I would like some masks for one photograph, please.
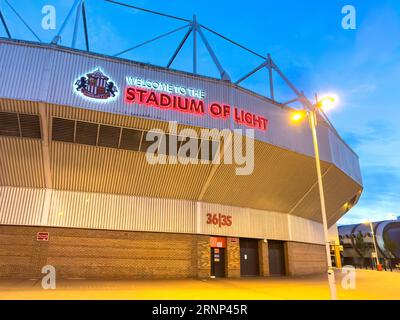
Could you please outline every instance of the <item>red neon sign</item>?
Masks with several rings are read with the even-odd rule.
[[[177,96],[164,93],[160,93],[153,91],[131,87],[127,87],[125,91],[125,99],[126,103],[135,103],[151,107],[157,107],[161,109],[171,109],[182,112],[186,112],[188,113],[202,115],[205,113],[204,102],[201,100],[181,96]]]
[[[203,116],[208,112],[213,118],[225,120],[232,116],[235,123],[255,129],[266,131],[268,124],[268,119],[260,115],[258,115],[237,107],[236,106],[232,108],[230,105],[213,102],[206,108],[204,101],[190,97],[179,96],[128,86],[125,90],[125,102],[129,104],[134,103],[148,107],[154,107],[166,110],[172,110]]]

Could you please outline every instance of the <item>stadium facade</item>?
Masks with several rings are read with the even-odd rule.
[[[40,277],[43,265],[55,266],[58,278],[145,278],[226,277],[312,274],[326,271],[326,259],[315,163],[311,134],[307,123],[292,125],[289,120],[292,109],[225,80],[221,80],[58,46],[6,39],[0,39],[0,219],[0,277]],[[202,164],[184,163],[150,164],[146,156],[146,133],[155,129],[168,131],[171,121],[176,123],[176,137],[186,130],[197,133],[202,129],[254,129],[254,171],[246,175],[237,174],[237,165],[206,161]],[[317,120],[326,201],[328,225],[332,227],[358,200],[363,189],[358,157],[322,117]],[[199,138],[198,147],[222,143],[212,138],[206,140]],[[185,139],[178,139],[181,149]],[[174,157],[167,151],[165,157]]]

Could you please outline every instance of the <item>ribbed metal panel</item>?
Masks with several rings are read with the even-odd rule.
[[[5,112],[14,112],[19,113],[34,114],[38,114],[38,107],[37,103],[32,101],[4,99],[0,98],[0,111]]]
[[[0,185],[13,186],[36,187],[45,187],[44,178],[43,165],[41,145],[41,141],[37,139],[19,138],[0,136]]]
[[[148,165],[144,153],[52,141],[51,146],[51,171],[54,187],[58,189],[131,195],[191,200],[197,200],[211,172],[212,165]],[[255,141],[255,170],[251,176],[237,176],[235,172],[236,166],[222,164],[218,169],[208,185],[202,201],[280,212],[291,212],[295,215],[314,220],[320,221],[319,198],[316,183],[314,159],[257,141]],[[0,178],[0,185],[35,187],[44,187],[41,140],[4,137],[0,141],[0,149],[4,156],[0,158],[0,164],[2,171]],[[327,185],[325,189],[327,201],[328,223],[333,223],[345,213],[341,206],[359,192],[360,186],[351,180],[339,169],[332,170],[325,178]],[[143,128],[151,128],[156,121],[80,109],[54,106],[49,106],[49,110],[57,115],[109,124],[117,123],[128,127]],[[323,163],[323,172],[329,164]]]
[[[317,222],[305,219],[300,217],[289,215],[290,222],[291,228],[292,241],[295,241],[311,243],[317,243],[324,244],[324,237],[322,224]]]
[[[252,208],[259,209],[266,209],[272,211],[285,212],[289,212],[301,198],[312,186],[316,181],[315,163],[313,159],[302,155],[291,152],[266,144],[255,141],[255,163],[254,172],[248,176],[238,176],[235,172],[235,166],[229,165],[221,165],[214,176],[204,196],[203,200],[207,202],[216,202],[239,206],[246,206],[243,200],[250,204]],[[323,164],[321,169],[326,170],[327,165]]]
[[[55,117],[85,121],[109,125],[143,130],[160,129],[168,133],[169,126],[168,122],[159,121],[159,120],[135,117],[121,115],[113,113],[101,112],[91,110],[74,108],[56,105],[47,105],[49,117],[50,121],[51,117]],[[184,129],[192,129],[197,133],[196,137],[200,135],[201,129],[200,127],[185,125],[177,123],[177,128],[178,132]],[[219,137],[211,135],[215,139]]]
[[[200,77],[160,68],[109,58],[96,56],[63,48],[14,42],[1,39],[0,64],[0,76],[2,84],[0,91],[0,96],[5,98],[21,100],[44,101],[48,103],[88,109],[123,115],[134,116],[162,121],[176,121],[181,124],[209,128],[231,128],[237,126],[230,120],[223,121],[214,119],[208,115],[198,116],[155,108],[145,107],[133,104],[125,104],[123,97],[123,91],[126,85],[125,76],[135,76],[206,90],[206,104],[213,102],[227,103],[266,116],[269,120],[269,130],[265,132],[256,132],[256,139],[306,155],[313,156],[310,132],[306,122],[300,125],[290,125],[288,112],[272,104],[266,99],[222,81]],[[115,101],[102,103],[86,100],[76,93],[74,82],[80,76],[99,67],[114,80],[119,89],[119,96]],[[318,127],[321,149],[321,158],[326,161],[334,161],[341,169],[361,184],[357,158],[340,139],[328,138],[328,129],[323,126]],[[330,140],[334,144],[334,148],[329,148]],[[333,134],[329,128],[329,136]]]
[[[19,225],[38,225],[41,223],[43,206],[45,193],[44,189],[19,188],[17,187],[0,187],[0,224]]]
[[[290,116],[288,112],[257,96],[249,94],[240,89],[232,89],[232,100],[234,105],[238,107],[263,116],[269,120],[267,131],[262,131],[256,130],[255,135],[256,139],[281,147],[311,156],[313,156],[313,150],[311,142],[311,134],[307,122],[295,124],[290,122]],[[330,159],[329,154],[322,152],[321,155],[321,159],[329,161]],[[234,128],[241,128],[243,127],[235,123],[234,124]]]
[[[357,155],[345,144],[343,142],[339,137],[332,132],[329,132],[329,145],[331,149],[332,158],[332,162],[339,168],[344,172],[352,177],[356,181],[362,184],[362,179],[359,162]]]
[[[45,208],[45,189],[40,189],[9,187],[0,187],[0,224],[21,225],[40,225],[58,227],[137,231],[184,233],[198,233],[202,234],[267,239],[288,240],[311,243],[323,243],[322,228],[321,224],[305,219],[281,213],[207,203],[202,202],[198,205],[196,201],[177,200],[93,193],[53,190],[48,211],[44,212]],[[232,227],[219,227],[206,223],[207,213],[216,214],[223,214],[232,216]],[[42,220],[43,213],[47,216],[47,223]],[[198,219],[200,224],[197,228]]]
[[[328,225],[335,223],[345,212],[339,210],[344,204],[352,199],[360,190],[358,185],[354,181],[349,181],[345,174],[333,166],[328,172],[323,179],[324,185],[324,192],[326,205]],[[312,189],[295,209],[292,213],[295,215],[308,219],[320,221],[321,219],[321,212],[319,204],[319,196],[318,185],[315,185]]]
[[[227,206],[217,204],[201,203],[201,233],[215,235],[256,238],[263,239],[276,239],[287,240],[289,237],[288,230],[287,215],[279,213],[237,207]],[[208,213],[213,214],[219,214],[233,217],[232,218],[232,226],[220,226],[206,223]]]
[[[155,199],[143,197],[123,196],[91,193],[55,191],[53,193],[48,222],[49,226],[104,229],[119,230],[146,231],[152,231],[186,233],[195,233],[196,212],[196,208],[193,202],[177,200]]]
[[[0,50],[1,54],[0,65],[0,72],[1,78],[4,83],[0,89],[0,96],[10,99],[14,99],[21,100],[21,96],[26,98],[23,100],[31,100],[36,101],[40,100],[39,95],[46,83],[43,83],[43,72],[48,64],[51,63],[51,57],[49,60],[49,54],[51,53],[48,49],[23,47],[23,50],[18,50],[19,46],[10,45],[0,42]]]
[[[211,165],[158,164],[152,165],[148,163],[144,153],[83,145],[52,141],[52,166],[53,184],[55,188],[79,191],[89,191],[105,193],[124,194],[143,196],[179,199],[196,200],[201,189],[206,180],[211,169]]]

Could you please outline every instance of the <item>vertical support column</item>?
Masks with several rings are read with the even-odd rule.
[[[266,240],[259,240],[258,246],[259,258],[259,264],[260,276],[265,277],[269,276],[270,275],[269,270],[269,265],[268,246],[268,241]]]
[[[292,247],[292,242],[287,241],[287,242],[284,243],[284,247],[285,265],[285,271],[286,275],[291,276],[295,275],[294,274],[293,252]]]
[[[226,260],[226,277],[229,278],[239,278],[240,276],[240,243],[238,238],[227,237]]]
[[[45,179],[45,185],[47,189],[51,189],[52,187],[51,169],[50,165],[49,134],[49,127],[46,109],[46,107],[44,103],[39,103],[39,112],[41,125],[42,141],[42,147],[43,163]]]
[[[45,197],[42,212],[42,218],[41,225],[47,225],[50,207],[52,191],[51,163],[50,159],[49,136],[49,127],[47,114],[46,107],[44,103],[39,103],[39,113],[41,125],[42,143],[42,153],[44,173],[45,185],[46,190],[45,193]]]
[[[336,264],[336,268],[337,268],[341,269],[342,267],[341,257],[340,252],[340,245],[335,244],[334,246],[335,258]]]
[[[196,204],[196,232],[197,234],[201,234],[202,230],[202,221],[201,217],[202,211],[202,206],[201,202],[198,201]]]

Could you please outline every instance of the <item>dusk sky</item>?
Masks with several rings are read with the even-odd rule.
[[[118,1],[190,19],[195,13],[199,22],[246,46],[263,55],[270,53],[277,64],[294,84],[311,98],[313,94],[336,93],[340,99],[337,108],[329,113],[329,118],[342,137],[359,155],[364,185],[364,191],[359,204],[340,220],[340,224],[357,223],[366,218],[373,220],[387,220],[390,214],[400,216],[399,202],[400,198],[400,82],[400,0],[352,0],[346,1],[328,0],[232,1],[224,0],[218,1],[202,0],[146,1],[120,0]],[[98,0],[86,0],[91,51],[111,55],[178,27],[186,23],[157,16]],[[73,0],[8,0],[28,23],[43,42],[50,42],[60,27],[72,4]],[[260,59],[204,31],[222,64],[234,81],[261,63]],[[122,56],[129,59],[165,66],[186,31],[182,30],[175,34]],[[13,37],[18,39],[35,40],[6,4],[0,0],[1,7]],[[199,39],[199,73],[218,78],[218,73],[203,45]],[[192,39],[190,38],[171,68],[192,71]],[[265,69],[241,84],[261,94],[267,94],[267,72]],[[41,28],[42,12],[43,5],[53,5],[57,11],[56,30],[45,30]],[[346,5],[353,5],[356,10],[356,30],[346,30],[342,28],[342,8]],[[277,85],[277,100],[285,101],[294,97],[288,95],[289,91],[278,80]],[[73,25],[73,18],[66,27],[61,44],[71,46]],[[77,48],[84,49],[82,25],[80,25]],[[1,26],[0,36],[7,36]]]

